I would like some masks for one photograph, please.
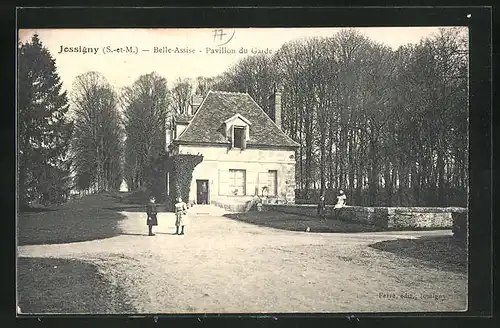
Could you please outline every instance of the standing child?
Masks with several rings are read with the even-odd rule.
[[[176,234],[179,235],[184,235],[184,228],[186,224],[187,214],[187,205],[182,200],[179,196],[178,201],[175,205],[176,223]],[[179,227],[181,227],[181,231],[179,234]]]
[[[149,230],[149,236],[154,236],[153,232],[152,231],[152,227],[158,225],[157,216],[157,210],[155,202],[155,197],[151,195],[149,204],[147,204],[147,223]]]

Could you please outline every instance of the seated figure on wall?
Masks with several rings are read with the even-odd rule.
[[[320,199],[318,205],[317,212],[320,217],[324,217],[326,213],[326,205],[325,198],[324,194],[321,194]]]
[[[337,198],[337,202],[335,206],[334,207],[334,214],[335,218],[338,218],[339,212],[340,212],[342,208],[346,206],[346,196],[343,191],[344,190],[340,190],[338,195]]]

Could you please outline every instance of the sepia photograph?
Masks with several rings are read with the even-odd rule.
[[[17,150],[16,285],[18,315],[88,314],[333,313],[465,312],[468,308],[469,85],[469,29],[464,26],[390,27],[339,27],[221,28],[42,28],[17,30]]]

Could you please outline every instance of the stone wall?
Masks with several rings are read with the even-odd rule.
[[[246,210],[247,204],[245,203],[235,203],[225,202],[218,200],[216,201],[212,201],[211,204],[218,207],[225,209],[226,211],[235,212],[245,212]]]
[[[345,206],[339,213],[339,219],[363,224],[375,225],[389,230],[420,229],[451,229],[453,225],[452,213],[466,213],[466,208],[459,208],[403,207],[375,207]],[[270,211],[275,211],[308,216],[317,217],[317,205],[299,205],[295,204],[291,205],[272,205],[266,204],[263,209]],[[326,217],[333,218],[333,206],[326,206]]]

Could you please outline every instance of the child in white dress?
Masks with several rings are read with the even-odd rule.
[[[176,228],[176,234],[180,235],[184,235],[184,228],[187,222],[187,204],[183,202],[181,198],[179,196],[178,201],[175,205],[176,223],[175,222]],[[182,230],[179,234],[179,226]]]

